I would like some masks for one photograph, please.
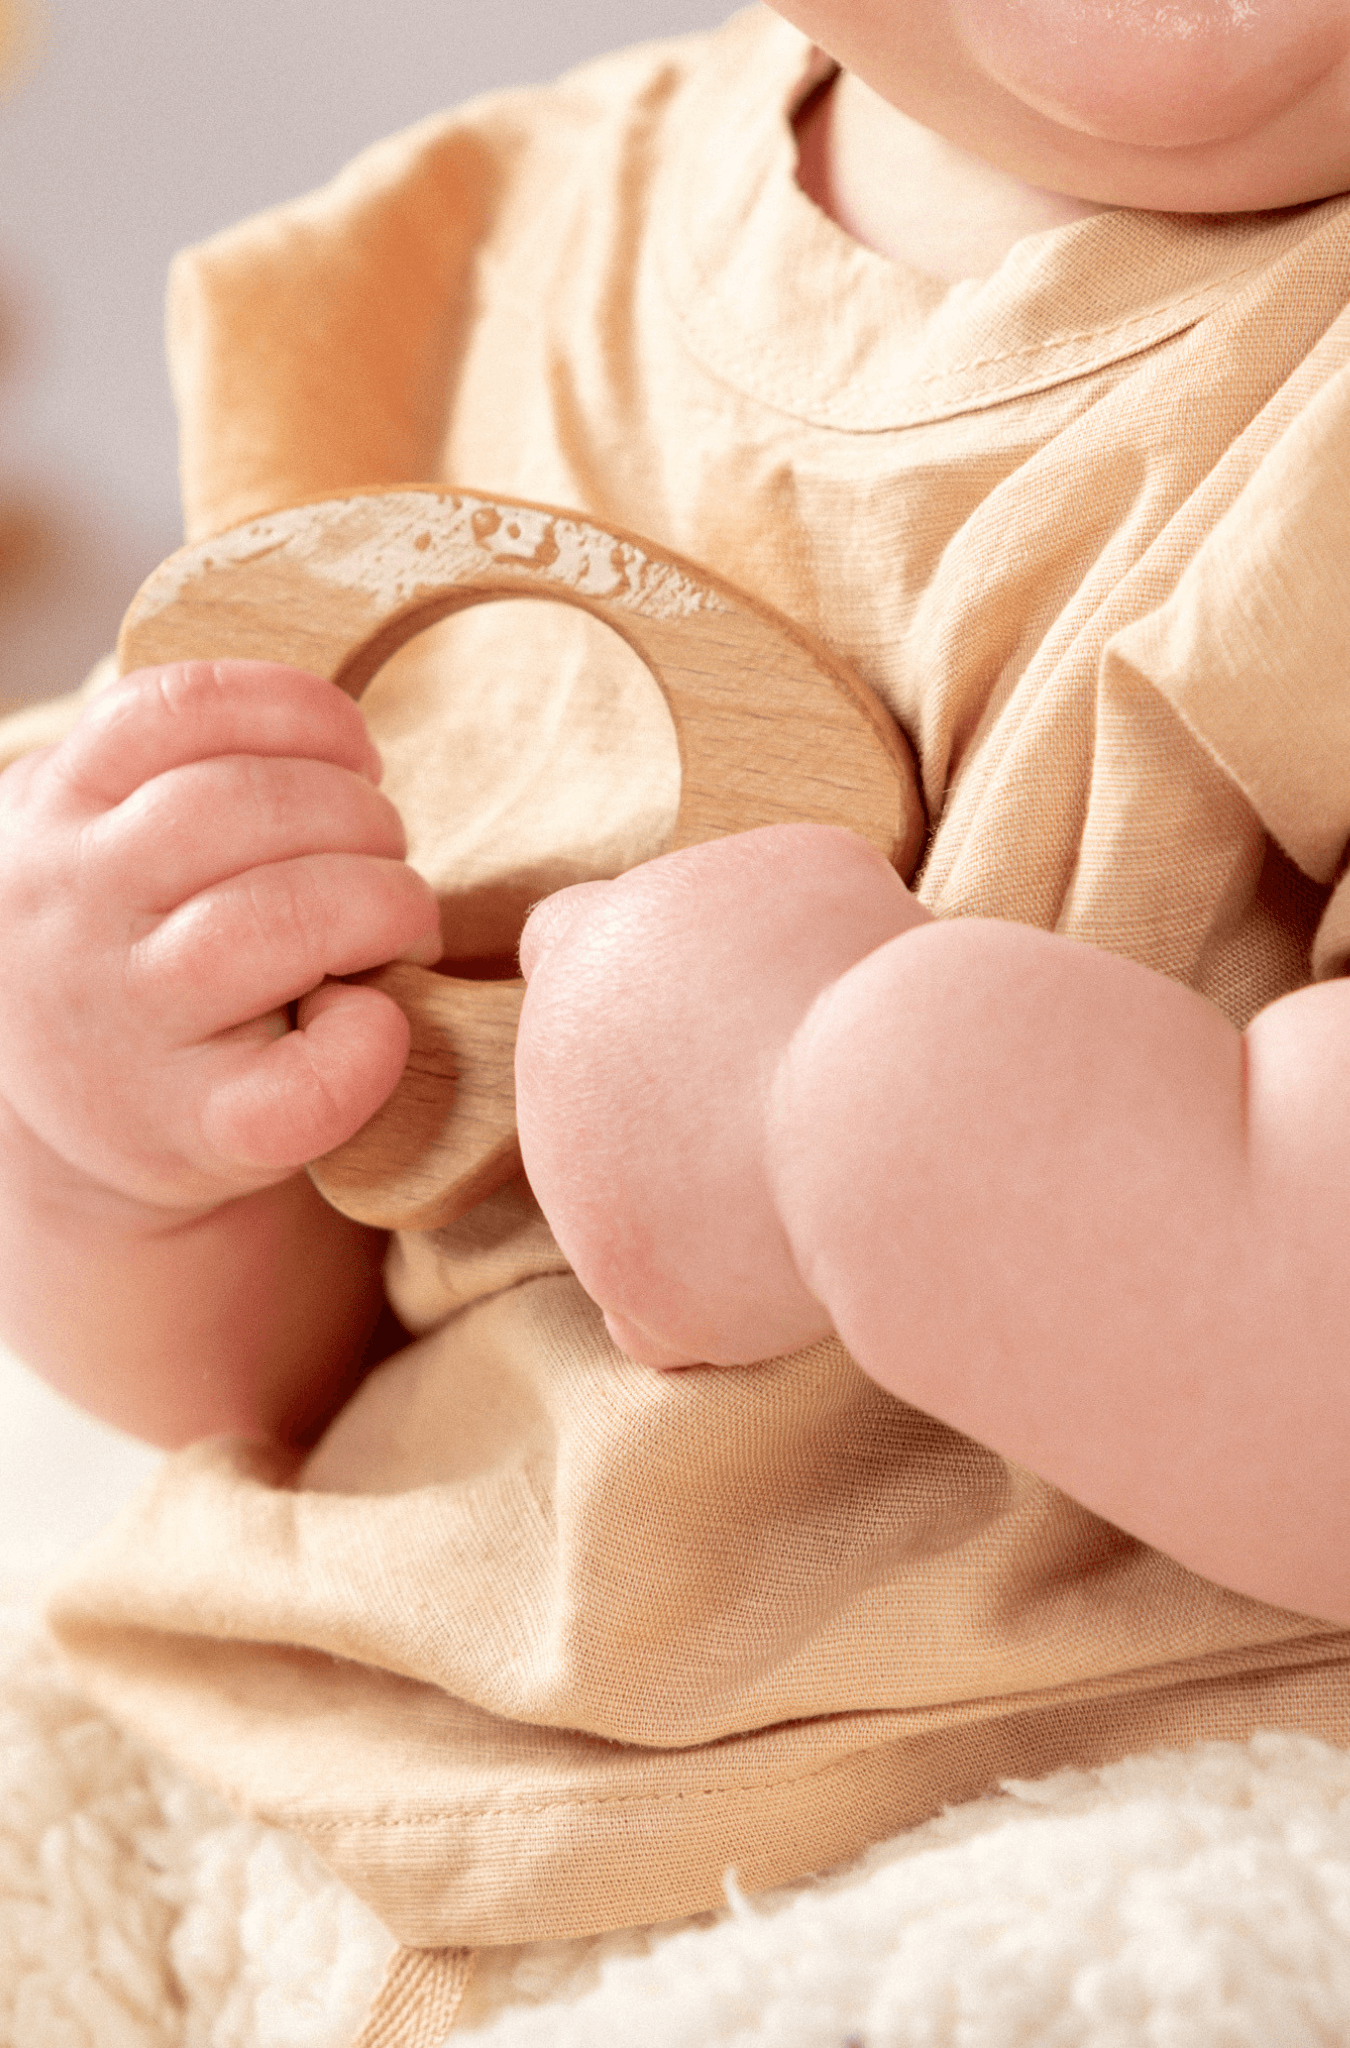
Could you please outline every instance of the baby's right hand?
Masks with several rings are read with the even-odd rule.
[[[67,1168],[140,1203],[198,1212],[280,1180],[357,1131],[393,1089],[408,1054],[408,1025],[396,1005],[379,991],[327,981],[404,957],[432,963],[440,952],[436,897],[407,863],[399,814],[376,788],[380,764],[358,708],[331,683],[262,662],[189,662],[129,675],[97,697],[62,744],[22,760],[0,777],[0,938],[5,960],[0,1025],[0,1097]],[[297,1029],[289,1030],[286,1006],[298,1000]]]

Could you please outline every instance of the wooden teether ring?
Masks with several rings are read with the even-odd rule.
[[[866,838],[908,877],[923,841],[924,814],[910,752],[881,701],[790,622],[692,565],[637,537],[555,509],[428,487],[377,489],[304,504],[260,518],[175,554],[150,576],[128,609],[117,647],[121,671],[188,658],[260,658],[316,672],[356,696],[403,642],[444,616],[484,601],[531,596],[588,609],[627,641],[648,666],[669,703],[679,743],[683,781],[672,849],[778,821],[842,824]],[[414,1034],[408,1066],[393,1096],[356,1136],[309,1168],[316,1185],[336,1207],[362,1222],[389,1228],[432,1228],[462,1214],[520,1168],[514,1118],[513,1047],[524,983],[463,981],[397,962],[361,979],[387,991],[408,1013]]]

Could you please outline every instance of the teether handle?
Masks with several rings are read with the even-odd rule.
[[[621,635],[647,664],[668,701],[681,750],[681,794],[672,848],[779,821],[844,824],[870,841],[907,877],[922,845],[926,822],[910,752],[881,701],[790,622],[677,556],[570,512],[426,487],[409,487],[321,500],[270,515],[178,552],[149,577],[126,614],[118,647],[121,670],[192,657],[261,659],[292,664],[333,680],[355,697],[398,646],[436,620],[484,600],[534,596],[588,609]],[[383,1228],[432,1228],[462,1214],[518,1170],[512,1057],[523,984],[460,981],[396,964],[361,978],[389,992],[410,1018],[414,1045],[405,1075],[385,1105],[351,1140],[309,1168],[316,1185],[344,1214]]]
[[[438,975],[408,963],[395,963],[358,978],[390,995],[406,1013],[413,1033],[407,1065],[393,1096],[354,1138],[310,1166],[311,1178],[334,1207],[357,1219],[387,1227],[412,1227],[404,1217],[425,1228],[463,1214],[521,1170],[515,1119],[514,1048],[525,983],[521,980],[485,982]]]

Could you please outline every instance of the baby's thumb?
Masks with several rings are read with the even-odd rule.
[[[241,1051],[237,1064],[214,1084],[202,1117],[203,1135],[222,1159],[267,1174],[298,1169],[351,1138],[387,1100],[403,1072],[411,1035],[405,1014],[391,998],[373,988],[328,980],[299,1003],[296,1029],[265,1044]]]

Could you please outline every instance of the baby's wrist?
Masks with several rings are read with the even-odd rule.
[[[905,1161],[886,1157],[895,1148],[885,1107],[894,1094],[894,1067],[903,1061],[901,1014],[888,1012],[879,1030],[875,1003],[859,999],[876,974],[904,956],[895,953],[912,931],[933,921],[911,898],[913,914],[908,926],[823,987],[782,1048],[764,1102],[764,1181],[797,1283],[836,1327],[857,1280],[868,1274],[879,1249],[863,1190],[878,1177],[905,1173]]]

